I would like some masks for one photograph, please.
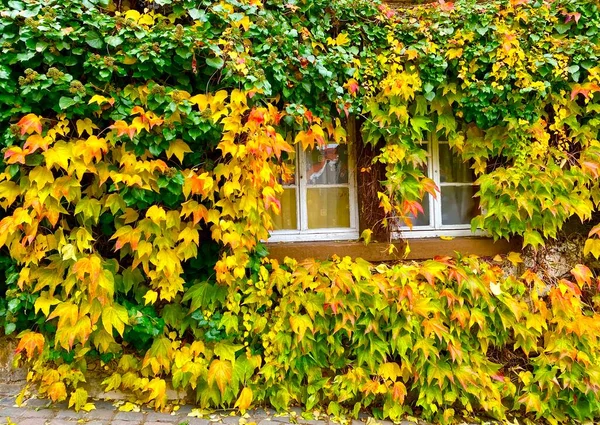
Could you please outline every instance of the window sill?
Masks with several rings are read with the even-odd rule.
[[[309,258],[320,260],[325,260],[330,258],[335,254],[341,257],[348,256],[355,258],[359,257],[371,262],[397,261],[402,260],[405,249],[406,241],[399,241],[393,242],[396,248],[392,255],[388,253],[389,243],[381,242],[373,242],[368,245],[358,241],[352,241],[300,242],[294,243],[281,242],[277,243],[270,242],[265,245],[270,253],[269,257],[281,261],[286,257],[294,258],[299,261]],[[516,238],[510,241],[503,240],[495,241],[491,238],[479,237],[458,237],[451,240],[445,240],[438,238],[409,239],[410,252],[406,260],[417,260],[428,259],[438,256],[448,256],[455,257],[457,252],[463,255],[477,255],[481,257],[492,257],[498,254],[505,254],[512,251],[521,251],[521,242]]]

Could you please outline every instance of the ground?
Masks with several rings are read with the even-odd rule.
[[[239,416],[231,416],[224,412],[216,413],[204,419],[187,416],[192,410],[192,406],[183,406],[174,414],[158,413],[148,409],[137,412],[120,412],[112,403],[104,401],[95,402],[96,409],[88,413],[84,412],[76,412],[67,408],[66,403],[49,404],[48,400],[29,399],[24,406],[19,407],[15,406],[15,395],[20,391],[20,385],[14,384],[0,384],[0,425],[10,424],[23,425],[171,425],[281,425],[289,424],[320,425],[335,424],[335,422],[327,419],[306,421],[298,415],[299,411],[293,410],[290,415],[276,415],[270,410],[253,410],[243,417]],[[352,425],[393,425],[389,421],[374,421],[370,418],[365,417],[358,421],[352,421]],[[410,422],[403,422],[402,425],[415,425]]]

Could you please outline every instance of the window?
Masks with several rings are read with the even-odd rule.
[[[478,189],[474,184],[475,176],[469,165],[451,151],[448,141],[432,135],[424,142],[429,153],[426,173],[436,184],[440,190],[435,199],[431,194],[425,197],[422,204],[424,212],[413,219],[413,229],[403,226],[398,236],[402,237],[465,236],[472,235],[470,222],[479,212],[479,202],[474,196]]]
[[[283,182],[284,192],[281,198],[281,215],[273,215],[275,229],[271,234],[269,241],[302,241],[358,239],[358,225],[354,151],[351,144],[339,144],[331,143],[304,151],[299,147],[295,157],[295,172],[289,181]],[[353,139],[349,133],[348,138],[349,143]]]
[[[330,144],[305,151],[298,149],[294,158],[295,172],[288,181],[283,182],[284,192],[281,197],[281,215],[272,215],[275,228],[271,233],[270,242],[288,242],[330,240],[347,240],[358,239],[359,234],[358,199],[356,188],[356,164],[352,142],[354,138],[353,126],[348,127],[348,144]],[[441,189],[436,198],[428,194],[422,202],[424,213],[414,217],[412,230],[404,225],[391,235],[397,239],[445,236],[472,236],[470,221],[479,213],[479,203],[474,196],[478,189],[474,184],[475,176],[469,165],[451,151],[448,141],[431,135],[423,143],[429,153],[426,170],[428,176]]]

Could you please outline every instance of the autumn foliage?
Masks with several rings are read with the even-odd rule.
[[[19,361],[28,367],[31,386],[53,401],[66,401],[76,409],[93,409],[85,384],[90,369],[103,370],[102,389],[124,391],[132,402],[169,410],[168,388],[179,389],[203,408],[230,407],[243,411],[265,403],[282,411],[297,404],[338,417],[363,411],[395,420],[414,414],[446,424],[476,414],[556,423],[591,420],[600,416],[600,351],[599,284],[589,267],[577,265],[568,279],[545,283],[535,271],[523,271],[519,254],[492,261],[474,257],[438,258],[420,263],[378,265],[340,255],[326,262],[269,259],[265,243],[280,208],[281,183],[294,172],[289,160],[297,149],[345,141],[349,115],[360,118],[363,142],[382,147],[375,159],[387,172],[378,198],[391,224],[420,212],[423,196],[438,189],[423,172],[427,153],[420,142],[429,131],[445,136],[453,150],[474,163],[482,212],[472,223],[495,237],[523,236],[525,246],[539,247],[573,217],[589,221],[599,202],[600,145],[598,139],[599,44],[600,13],[596,4],[565,0],[551,2],[507,1],[446,3],[398,12],[376,2],[308,1],[294,2],[161,0],[155,8],[135,10],[132,3],[12,1],[0,15],[0,129],[3,160],[0,164],[0,270],[6,295],[0,306],[0,320],[7,334],[18,333]],[[585,252],[600,257],[599,228],[592,229]]]

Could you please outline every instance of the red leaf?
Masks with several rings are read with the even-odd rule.
[[[446,2],[443,0],[438,0],[440,10],[444,11],[449,12],[454,10],[454,3],[452,2]]]
[[[255,124],[260,124],[264,123],[265,120],[264,115],[264,111],[254,108],[250,113],[248,120],[250,122],[257,123]]]

